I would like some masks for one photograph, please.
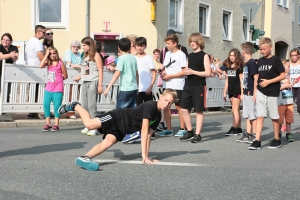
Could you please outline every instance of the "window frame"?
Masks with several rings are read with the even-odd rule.
[[[299,1],[298,8],[298,23],[300,26],[300,3]]]
[[[184,28],[183,24],[184,18],[184,0],[169,0],[168,3],[168,26],[169,28],[167,29],[172,29],[176,32],[182,33]],[[176,27],[170,26],[170,12],[171,8],[170,7],[171,1],[177,1],[178,4],[177,7],[176,15],[177,25]]]
[[[243,15],[242,31],[243,35],[243,40],[245,41],[249,41],[249,29],[250,27],[249,20],[246,15]],[[245,18],[247,22],[246,27],[246,36],[245,38],[244,27],[244,22]]]
[[[40,22],[39,19],[39,11],[38,0],[31,0],[31,7],[32,13],[31,11],[32,24],[32,28],[33,30],[36,25],[43,25],[48,28],[59,29],[68,29],[69,23],[69,0],[61,0],[62,5],[61,6],[61,22]]]
[[[211,4],[206,3],[202,1],[199,1],[198,14],[198,19],[200,18],[200,7],[205,8],[206,10],[206,11],[205,28],[206,32],[205,34],[200,32],[200,20],[198,20],[198,24],[199,31],[202,35],[202,36],[206,37],[210,37],[211,35],[211,25],[210,27],[211,21]]]
[[[233,11],[226,9],[222,9],[222,40],[227,41],[232,41],[232,33],[233,27],[232,29],[233,19]],[[227,14],[228,16],[228,33],[227,37],[225,37],[223,36],[224,26],[223,22],[224,20],[223,21],[224,14]]]
[[[277,0],[277,5],[283,7],[283,8],[287,8],[288,10],[289,6],[289,0]],[[285,6],[284,1],[286,1],[286,5]]]

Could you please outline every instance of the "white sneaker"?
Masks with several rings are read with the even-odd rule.
[[[81,131],[82,134],[87,134],[89,131],[89,129],[85,128],[82,130]]]
[[[96,129],[94,130],[92,130],[88,131],[87,135],[90,136],[95,136],[99,134],[98,130]]]

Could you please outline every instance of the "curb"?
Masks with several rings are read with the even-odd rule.
[[[13,128],[32,127],[38,127],[42,128],[45,124],[45,119],[18,119],[11,122],[0,122],[0,128]],[[82,121],[81,118],[76,118],[78,119],[60,119],[60,127],[77,126],[84,126]],[[230,112],[214,111],[215,112],[204,112],[204,116],[219,116],[228,115],[232,113]],[[171,114],[172,118],[170,119],[179,119],[179,115],[177,114]],[[191,118],[195,118],[196,117],[196,113],[191,113]],[[50,121],[54,121],[53,119]]]

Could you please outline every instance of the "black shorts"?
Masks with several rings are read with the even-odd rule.
[[[177,94],[177,98],[175,102],[175,104],[181,104],[182,92],[184,90],[175,90]],[[165,90],[164,88],[163,91]]]
[[[181,108],[190,110],[193,106],[195,112],[201,112],[206,110],[206,86],[200,84],[197,84],[193,85],[185,85],[183,89],[181,100]]]
[[[100,114],[95,117],[98,117],[101,123],[101,128],[99,128],[99,132],[103,133],[104,134],[103,139],[105,139],[106,135],[109,134],[114,135],[116,137],[117,141],[122,141],[124,137],[124,136],[120,130],[119,132],[117,125],[116,127],[116,122],[114,116],[108,112],[104,114]]]

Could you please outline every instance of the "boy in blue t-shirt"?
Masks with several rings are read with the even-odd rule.
[[[110,89],[119,77],[120,77],[119,87],[119,91],[118,95],[116,108],[132,108],[136,107],[136,99],[138,88],[138,82],[139,78],[136,58],[130,54],[131,42],[128,38],[123,38],[119,40],[118,47],[120,54],[114,75],[106,89],[103,93],[103,95],[107,96]],[[130,139],[134,139],[140,136],[138,132],[137,132],[132,134],[131,135]],[[129,137],[125,137],[124,140],[127,138]]]

